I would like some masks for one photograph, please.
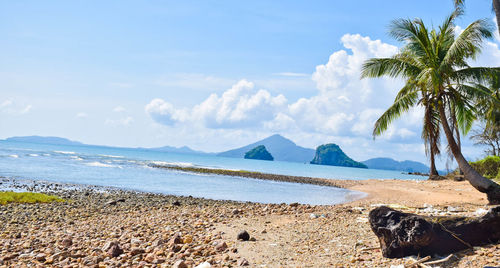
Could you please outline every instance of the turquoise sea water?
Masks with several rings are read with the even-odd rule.
[[[271,203],[336,204],[362,197],[363,193],[330,187],[261,180],[227,176],[196,174],[179,171],[152,168],[147,165],[153,163],[228,169],[256,171],[277,174],[339,179],[425,179],[424,177],[405,174],[395,171],[324,166],[287,162],[252,160],[220,157],[209,155],[198,155],[158,152],[142,149],[120,148],[97,146],[67,146],[5,141],[0,141],[0,176],[58,182],[117,187],[127,189],[168,194],[199,197],[214,199]]]

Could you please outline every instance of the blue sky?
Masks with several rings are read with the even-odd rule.
[[[388,56],[400,46],[387,35],[387,27],[392,19],[420,17],[437,26],[452,9],[452,0],[408,1],[385,0],[379,1],[6,1],[0,2],[0,93],[0,138],[25,135],[60,136],[88,143],[122,146],[187,146],[206,151],[220,151],[251,142],[274,133],[280,133],[304,146],[313,147],[326,142],[336,142],[353,158],[361,160],[376,156],[385,156],[425,161],[419,133],[418,111],[399,122],[388,134],[374,141],[369,134],[374,117],[391,102],[400,81],[359,81],[356,66],[367,57]],[[457,23],[462,27],[479,18],[493,19],[490,0],[467,1],[466,14]],[[485,49],[485,54],[478,64],[499,65],[498,40],[492,40]],[[472,158],[480,157],[481,149],[472,147],[469,142],[463,150]]]

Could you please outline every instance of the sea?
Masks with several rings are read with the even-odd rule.
[[[423,180],[427,177],[406,174],[398,171],[341,167],[278,161],[266,161],[221,157],[213,155],[184,154],[154,151],[146,149],[126,148],[86,145],[57,145],[32,143],[0,140],[0,177],[74,184],[114,187],[123,189],[181,196],[189,196],[220,200],[267,203],[296,203],[316,205],[326,205],[337,204],[364,198],[365,193],[332,187],[296,183],[280,182],[238,177],[208,174],[200,174],[175,170],[152,168],[150,164],[223,169],[254,171],[274,174],[350,180],[382,179]]]

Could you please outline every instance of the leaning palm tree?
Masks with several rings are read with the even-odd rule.
[[[485,77],[500,72],[500,68],[470,67],[467,62],[477,56],[481,50],[481,45],[484,39],[492,37],[491,25],[485,20],[478,20],[472,23],[459,35],[455,37],[454,26],[454,20],[462,13],[458,9],[445,20],[443,24],[436,30],[429,31],[421,19],[400,19],[392,22],[390,33],[396,40],[405,43],[404,47],[395,55],[389,58],[376,58],[367,60],[362,67],[362,78],[387,76],[392,77],[402,78],[406,81],[405,86],[399,92],[393,105],[377,120],[374,130],[375,135],[380,134],[386,129],[390,123],[413,107],[422,103],[425,98],[439,115],[439,121],[447,140],[450,150],[469,183],[478,190],[486,194],[491,204],[500,204],[500,185],[482,176],[472,168],[462,154],[461,149],[457,143],[458,138],[454,129],[468,130],[476,118],[477,112],[474,101],[486,97],[487,93],[476,86],[483,85]]]

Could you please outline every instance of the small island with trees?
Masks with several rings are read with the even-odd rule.
[[[359,168],[369,168],[365,164],[355,161],[346,155],[341,149],[338,145],[331,143],[333,144],[327,144],[321,145],[317,147],[316,152],[314,159],[310,162],[311,164],[324,165],[339,166]]]
[[[244,158],[247,159],[265,160],[269,161],[273,161],[274,159],[274,157],[269,153],[264,145],[260,145],[245,153]]]

